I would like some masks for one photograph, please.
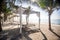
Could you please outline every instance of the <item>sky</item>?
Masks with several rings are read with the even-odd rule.
[[[22,7],[26,7],[27,8],[28,6],[31,6],[31,9],[35,11],[39,11],[40,12],[40,18],[41,20],[44,19],[43,21],[46,21],[45,19],[47,19],[48,22],[48,12],[44,10],[43,10],[40,8],[34,5],[28,4],[27,3],[22,3]],[[59,10],[54,10],[54,12],[51,14],[51,20],[60,19],[60,9]],[[33,20],[34,23],[36,21],[37,22],[38,21],[38,18],[36,14],[30,14],[30,16],[29,16],[29,20],[31,20],[32,21]],[[18,3],[16,2],[15,5],[17,5],[20,6],[21,4],[19,2]],[[25,19],[26,15],[23,15],[23,19]],[[34,20],[33,19],[34,19]]]

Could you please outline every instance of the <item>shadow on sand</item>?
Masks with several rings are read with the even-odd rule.
[[[40,32],[39,29],[33,30],[28,30],[26,29],[30,29],[26,27],[22,29],[24,31],[22,31],[25,38],[27,38],[27,40],[33,40],[27,35],[35,33]]]
[[[40,32],[41,32],[43,36],[45,39],[42,40],[47,40],[46,36],[45,35],[42,31],[38,29],[34,30],[31,30],[27,31],[26,28],[22,28],[22,34],[19,33],[20,28],[19,30],[19,28],[15,28],[13,29],[5,30],[1,33],[0,34],[0,40],[21,40],[19,39],[28,40],[32,40],[28,35],[33,33]],[[5,35],[4,34],[8,32],[9,33]],[[28,27],[27,29],[29,29]],[[1,35],[2,33],[3,35]]]
[[[25,30],[30,28],[25,27],[27,28],[25,29],[26,28],[23,28],[24,32],[27,32],[27,35],[38,32],[41,32],[42,36],[43,34],[44,39],[42,40],[47,40],[47,38],[43,32],[39,29],[32,30],[28,30],[30,31]]]
[[[48,40],[45,34],[40,30],[40,31],[44,38],[43,40]]]
[[[55,35],[60,38],[60,36],[51,29],[50,31]]]
[[[28,36],[29,35],[25,33],[27,32],[23,30],[23,33],[21,35],[19,32],[20,29],[18,28],[13,29],[9,30],[11,29],[7,30],[5,30],[0,33],[0,40],[22,40],[23,37],[23,40],[33,40]],[[6,34],[7,33],[9,34]]]

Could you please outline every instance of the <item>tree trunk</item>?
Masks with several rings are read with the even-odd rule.
[[[1,20],[2,16],[1,18],[1,13],[3,9],[4,0],[0,0],[0,33],[2,30]]]
[[[49,30],[51,30],[51,15],[49,13]]]
[[[0,33],[2,30],[1,21],[0,24]]]
[[[2,30],[1,19],[1,15],[0,18],[0,33]]]
[[[7,13],[4,13],[4,21],[8,20],[7,19]]]

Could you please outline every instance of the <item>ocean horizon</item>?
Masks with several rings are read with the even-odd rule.
[[[51,19],[51,24],[55,24],[60,25],[60,19]],[[41,23],[48,23],[48,19],[41,19]]]
[[[38,23],[39,18],[31,15],[30,17],[29,15],[29,23],[32,23],[30,22],[34,23]],[[60,25],[60,19],[51,19],[51,24],[55,24]],[[45,19],[40,18],[40,23],[48,23],[49,21],[48,20],[50,19],[47,19],[43,18]],[[22,21],[25,22],[26,22],[26,15],[23,15],[22,17]],[[16,16],[14,19],[15,21],[19,21],[20,19],[20,17],[17,18]]]

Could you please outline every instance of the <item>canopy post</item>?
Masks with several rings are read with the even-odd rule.
[[[20,35],[22,32],[22,13],[20,13]],[[21,11],[21,10],[20,9],[20,11]]]
[[[22,13],[21,10],[22,12],[21,8],[20,9],[20,34],[22,34]],[[22,0],[20,0],[21,4],[21,6],[19,7],[22,7]]]
[[[39,13],[39,31],[40,29],[40,11]]]
[[[29,15],[26,15],[26,25],[28,28],[29,17]]]

